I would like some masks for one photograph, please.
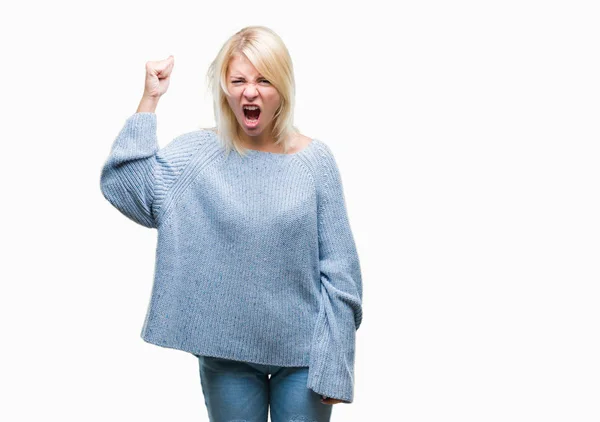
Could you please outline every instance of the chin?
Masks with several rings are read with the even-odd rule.
[[[243,126],[241,126],[242,132],[249,136],[255,136],[260,135],[263,131],[262,129],[258,128],[251,130],[249,130]]]

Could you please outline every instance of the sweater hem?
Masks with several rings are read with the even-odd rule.
[[[147,335],[143,334],[140,336],[142,340],[149,344],[155,345],[160,347],[177,350],[189,353],[195,356],[206,356],[232,360],[252,363],[256,364],[286,367],[309,367],[309,361],[308,357],[302,360],[298,361],[285,362],[273,360],[262,360],[237,354],[225,354],[212,351],[209,349],[193,348],[187,347],[164,340],[156,339]]]

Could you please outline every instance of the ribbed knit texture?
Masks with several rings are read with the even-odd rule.
[[[141,335],[146,342],[191,353],[277,366],[309,366],[308,387],[319,394],[352,403],[354,394],[355,335],[362,321],[362,281],[359,261],[347,214],[340,173],[330,147],[316,138],[304,149],[292,155],[250,150],[244,158],[233,149],[229,155],[211,130],[199,130],[178,136],[162,149],[158,147],[156,113],[140,112],[129,117],[116,139],[101,174],[100,185],[104,197],[123,214],[143,226],[157,229],[156,265],[151,296]]]

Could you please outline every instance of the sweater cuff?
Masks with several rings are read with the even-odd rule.
[[[356,331],[354,327],[354,320],[345,315],[345,318],[335,318],[332,309],[336,306],[324,297],[325,302],[318,316],[311,346],[307,385],[308,388],[321,395],[351,403],[354,398],[354,371]]]

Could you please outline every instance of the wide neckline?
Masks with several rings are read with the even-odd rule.
[[[254,155],[258,157],[262,156],[269,157],[291,157],[298,156],[302,154],[315,147],[315,144],[320,141],[316,138],[311,138],[311,142],[301,150],[297,152],[293,153],[281,153],[265,151],[257,150],[245,147],[244,148],[248,156],[249,155]],[[215,131],[211,129],[203,129],[209,132],[212,136],[213,140],[218,144],[220,149],[224,152],[225,148],[222,142],[218,137]],[[232,150],[235,151],[235,149]]]
[[[311,138],[311,142],[301,150],[294,153],[282,153],[265,151],[257,150],[246,147],[243,149],[249,154],[259,155],[280,156],[284,157],[289,156],[295,156],[303,153],[313,147],[313,143],[314,145],[316,140],[315,138]]]

